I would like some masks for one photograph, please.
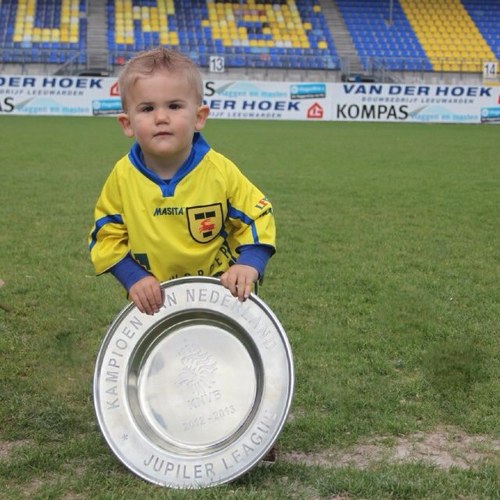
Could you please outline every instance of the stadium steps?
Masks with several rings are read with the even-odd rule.
[[[359,74],[363,72],[363,68],[351,37],[338,8],[334,0],[319,0],[321,10],[325,19],[342,62],[342,66],[347,65],[347,68],[342,67],[342,72],[349,74]]]
[[[480,61],[495,60],[495,56],[460,0],[449,0],[445,2],[435,2],[435,0],[400,0],[400,4],[435,71],[471,71],[476,72],[481,71]]]
[[[87,9],[88,7],[87,50],[87,71],[96,72],[108,71],[107,40],[106,36],[107,30],[106,5],[100,0],[88,0]]]

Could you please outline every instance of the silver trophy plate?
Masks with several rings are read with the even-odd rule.
[[[132,303],[125,307],[111,325],[104,338],[97,358],[94,379],[94,402],[99,426],[108,444],[120,461],[134,473],[146,480],[165,487],[190,489],[210,487],[231,481],[248,471],[262,459],[275,442],[285,422],[292,400],[294,381],[292,353],[285,331],[272,311],[260,298],[253,294],[244,302],[237,301],[215,278],[187,277],[163,283],[164,303],[159,313],[151,316],[141,313]]]

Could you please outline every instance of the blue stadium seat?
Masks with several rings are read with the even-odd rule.
[[[462,3],[484,39],[495,55],[497,59],[500,59],[500,37],[499,33],[500,29],[500,4],[498,0],[462,0]]]
[[[398,1],[393,3],[392,13],[389,12],[389,3],[384,0],[336,0],[337,4],[346,24],[364,68],[367,69],[371,63],[371,58],[376,58],[384,62],[390,70],[406,70],[409,63],[406,59],[421,59],[431,66]],[[403,58],[399,53],[404,49],[407,55]],[[392,23],[387,22],[392,14]]]
[[[33,4],[23,0],[5,0],[0,3],[0,53],[3,61],[11,63],[38,63],[59,64],[63,63],[79,54],[84,62],[86,58],[86,0],[71,0],[68,12],[63,10],[61,0],[39,0]]]
[[[327,69],[339,67],[339,57],[318,0],[257,0],[251,4],[248,0],[233,2],[226,0],[174,0],[173,9],[167,11],[167,3],[154,0],[132,0],[125,2],[106,0],[108,30],[106,40],[110,55],[109,61],[121,61],[136,51],[158,45],[172,46],[193,54],[202,65],[208,65],[209,56],[215,54],[226,56],[226,65],[238,67],[248,64],[264,67],[274,67]],[[86,61],[87,0],[71,0],[76,10],[66,11],[61,0],[39,0],[29,3],[31,9],[22,23],[16,21],[19,5],[28,6],[28,0],[2,0],[0,4],[0,57],[3,62],[46,62],[50,64],[61,64],[76,56],[81,63]],[[399,2],[392,3],[392,24],[388,24],[389,4],[388,0],[336,0],[338,6],[363,64],[367,67],[374,57],[384,60],[388,68],[398,70],[433,70],[431,65]],[[500,59],[499,31],[500,21],[499,0],[460,0],[463,6],[495,56]],[[143,15],[144,11],[150,15],[147,20]]]
[[[227,56],[226,66],[241,66],[243,59],[230,57],[237,48],[241,54],[248,54],[246,61],[255,59],[254,64],[260,67],[302,66],[304,61],[292,57],[297,49],[301,49],[301,54],[317,58],[314,67],[330,60],[322,57],[339,58],[318,0],[290,0],[286,2],[260,0],[257,4],[257,9],[243,2],[207,2],[203,0],[194,0],[190,2],[174,1],[175,12],[167,11],[154,1],[132,0],[128,12],[116,12],[114,0],[107,0],[108,48],[114,55],[113,59],[127,56],[132,51],[160,44],[186,51]],[[145,9],[150,18],[158,14],[158,25],[153,30],[153,24],[148,25],[147,18],[136,14],[140,8]],[[125,17],[134,17],[134,29],[132,34],[127,32]],[[199,59],[208,64],[208,57]],[[275,51],[270,58],[271,49]],[[147,9],[159,6],[154,10]]]

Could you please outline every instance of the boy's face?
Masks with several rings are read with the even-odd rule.
[[[130,89],[126,96],[127,108],[126,113],[121,114],[118,119],[126,136],[135,138],[141,147],[146,165],[160,175],[173,175],[176,171],[188,157],[191,151],[193,134],[203,128],[209,111],[207,106],[199,105],[195,90],[183,73],[172,73],[165,70],[160,70],[148,77],[140,77]]]

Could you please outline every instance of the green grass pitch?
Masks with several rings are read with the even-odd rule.
[[[0,290],[0,490],[10,498],[293,498],[498,498],[499,485],[500,261],[500,171],[497,126],[467,125],[209,120],[203,133],[213,147],[232,159],[273,201],[278,230],[278,253],[271,259],[260,295],[279,317],[291,341],[296,369],[296,390],[289,420],[279,438],[283,458],[272,468],[255,468],[234,483],[206,491],[170,493],[136,478],[119,464],[102,439],[93,412],[91,383],[97,350],[108,325],[127,302],[123,292],[110,276],[94,277],[87,250],[87,236],[93,222],[93,207],[106,175],[130,145],[113,118],[10,117],[0,116],[0,278],[6,283]],[[380,438],[389,448],[398,438],[445,428],[486,439],[480,459],[466,467],[441,468],[424,461],[394,463],[382,458],[365,466],[325,464],[289,459],[294,456],[318,457]]]

